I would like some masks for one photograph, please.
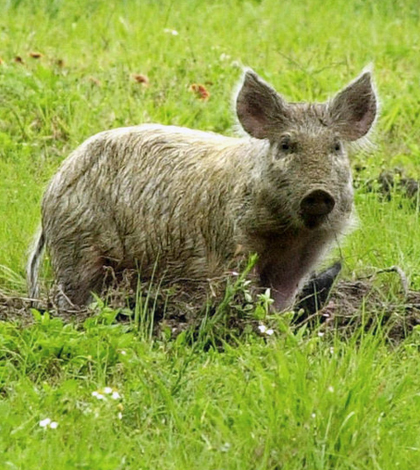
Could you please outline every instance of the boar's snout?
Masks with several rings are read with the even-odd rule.
[[[314,228],[320,225],[326,217],[327,215],[331,213],[335,205],[335,201],[333,197],[329,192],[319,189],[311,191],[304,196],[300,203],[300,213],[305,225],[309,228]]]
[[[303,215],[320,216],[326,215],[330,213],[333,209],[335,205],[335,201],[332,195],[326,191],[319,189],[312,191],[306,195],[305,195],[300,204],[301,211]]]

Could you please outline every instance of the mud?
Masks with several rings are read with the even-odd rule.
[[[382,201],[389,201],[397,195],[400,197],[410,200],[414,205],[418,204],[419,192],[419,180],[413,178],[407,175],[404,169],[396,167],[391,169],[383,170],[377,177],[373,178],[367,179],[362,176],[360,178],[360,173],[363,173],[363,169],[359,168],[355,168],[355,186],[363,191],[377,193]]]
[[[259,333],[258,326],[261,322],[252,315],[258,302],[257,293],[249,291],[249,284],[245,278],[235,278],[229,277],[212,280],[206,289],[195,293],[194,297],[188,296],[183,286],[174,286],[169,289],[145,284],[133,288],[133,273],[129,273],[121,280],[104,294],[105,304],[117,312],[116,321],[122,322],[133,321],[140,318],[152,325],[154,335],[175,337],[182,331],[189,331],[193,337],[197,336],[203,325],[203,318],[212,325],[214,333],[227,330],[237,337],[244,333]],[[420,292],[408,290],[404,276],[396,267],[381,272],[392,272],[386,275],[400,278],[401,289],[398,293],[387,291],[387,283],[378,283],[379,274],[364,279],[342,280],[335,285],[329,298],[321,309],[315,312],[297,308],[292,319],[292,328],[298,328],[305,324],[320,331],[333,333],[348,338],[357,330],[382,330],[391,343],[398,343],[405,339],[420,322]],[[25,297],[0,291],[0,321],[17,321],[25,327],[35,322],[31,307],[31,300]],[[41,313],[48,310],[51,317],[55,317],[81,325],[85,319],[98,314],[102,306],[94,303],[89,308],[60,310],[53,304],[54,291],[51,296],[40,300],[37,308]]]

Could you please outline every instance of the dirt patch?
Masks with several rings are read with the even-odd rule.
[[[400,168],[395,168],[382,171],[377,177],[368,179],[362,178],[359,181],[356,170],[355,185],[361,188],[368,192],[375,192],[385,201],[389,201],[397,194],[412,201],[416,205],[419,193],[419,181],[406,175],[404,169]]]
[[[316,313],[325,325],[324,329],[337,331],[344,336],[351,336],[356,329],[362,327],[366,330],[380,328],[385,331],[387,338],[393,342],[400,342],[410,334],[415,326],[420,325],[420,292],[412,291],[402,294],[397,298],[393,296],[388,296],[372,282],[359,280],[354,282],[340,281],[332,294],[329,302],[322,310]]]
[[[168,334],[175,336],[185,330],[198,331],[205,317],[212,322],[216,332],[219,324],[238,335],[246,331],[258,331],[259,321],[251,315],[257,305],[261,305],[261,298],[258,302],[256,293],[249,293],[247,279],[238,279],[233,283],[231,278],[214,280],[204,289],[195,292],[194,296],[188,295],[184,285],[161,288],[145,284],[136,289],[132,288],[132,280],[127,277],[121,285],[109,289],[105,294],[105,303],[118,312],[117,321],[131,321],[135,318],[149,321],[153,311],[153,329],[155,335]],[[327,332],[336,332],[347,337],[362,326],[366,330],[379,327],[385,331],[390,341],[399,342],[408,336],[415,326],[420,325],[420,292],[404,290],[398,295],[390,295],[372,279],[361,279],[352,281],[338,281],[324,307],[314,313],[297,309],[292,323],[297,328],[305,324]],[[34,323],[34,317],[31,311],[31,300],[25,297],[0,292],[0,321],[18,321],[24,326]],[[103,306],[96,304],[84,309],[73,309],[59,310],[50,299],[40,299],[37,309],[41,312],[48,310],[51,317],[58,317],[67,322],[82,323],[85,319],[98,313]]]

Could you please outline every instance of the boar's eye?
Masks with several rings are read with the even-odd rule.
[[[280,144],[279,146],[281,151],[285,153],[289,153],[292,152],[293,148],[293,145],[291,139],[289,135],[286,135],[281,139]]]
[[[342,149],[342,145],[339,139],[335,139],[333,145],[332,144],[332,149],[334,153],[340,153]]]

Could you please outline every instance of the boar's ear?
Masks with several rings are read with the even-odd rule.
[[[367,134],[371,128],[376,118],[378,105],[375,91],[372,82],[371,73],[368,71],[363,73],[354,81],[336,95],[328,105],[331,122],[331,126],[335,128],[341,135],[345,139],[351,141],[357,140]]]
[[[243,81],[236,100],[236,109],[238,118],[245,131],[253,137],[260,139],[268,138],[278,133],[284,125],[284,122],[287,118],[287,104],[279,94],[253,71],[249,69],[245,72]]]

